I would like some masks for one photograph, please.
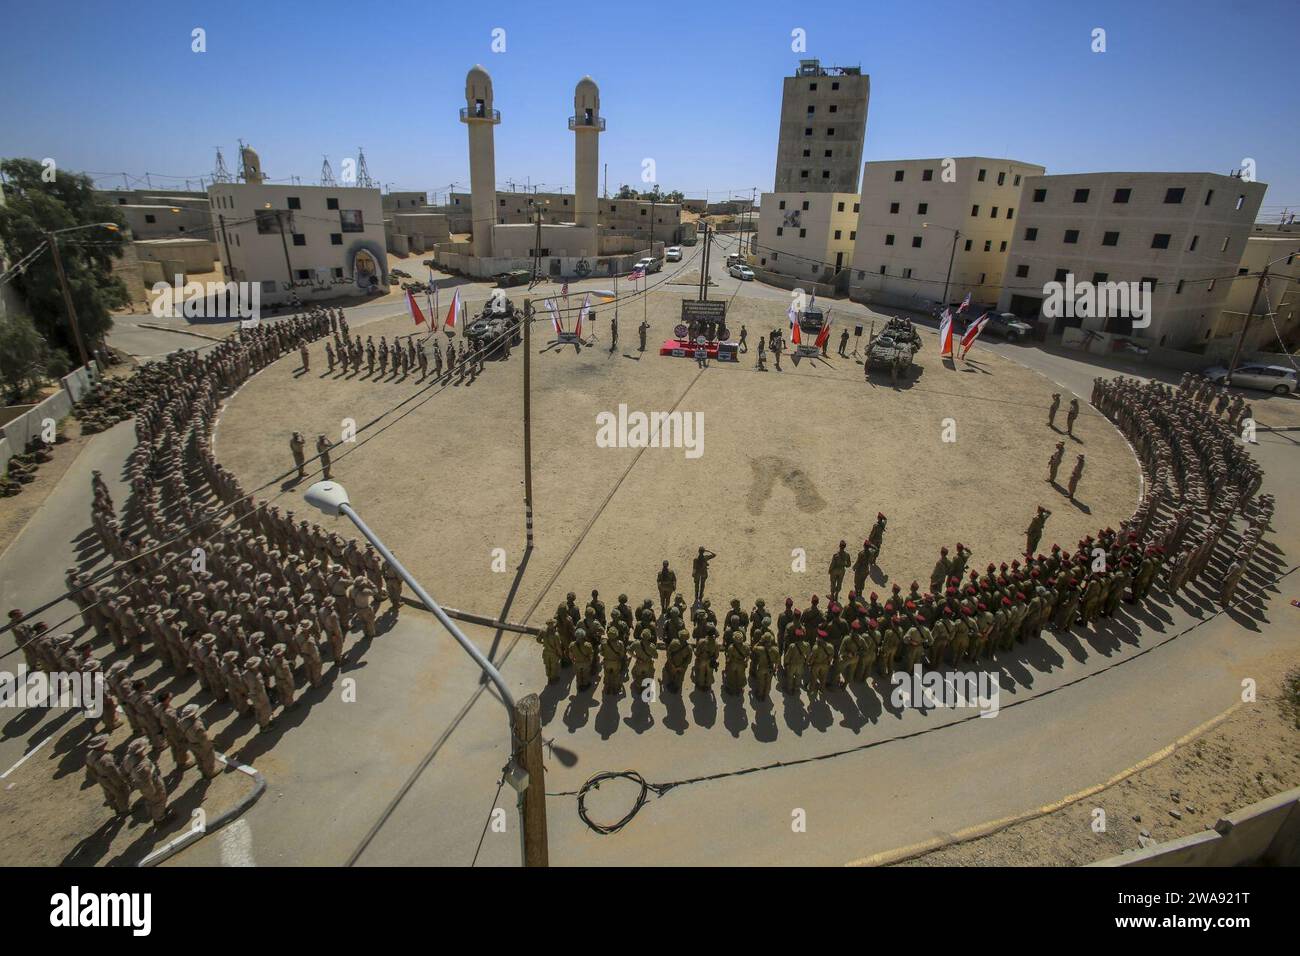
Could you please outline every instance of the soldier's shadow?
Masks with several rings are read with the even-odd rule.
[[[540,718],[543,725],[554,719],[559,702],[568,697],[573,681],[572,666],[562,666],[561,675],[554,683],[549,682],[539,695],[541,703],[541,713]]]
[[[744,693],[735,694],[723,690],[722,694],[723,708],[723,725],[729,731],[733,738],[739,738],[742,733],[749,728],[749,717],[744,704]]]
[[[680,691],[674,692],[665,690],[660,697],[665,710],[663,725],[680,736],[685,733],[689,726],[689,722],[686,716],[685,701]]]
[[[593,728],[602,739],[607,740],[617,731],[621,723],[619,711],[620,702],[623,695],[621,689],[618,693],[608,694],[602,691],[600,705],[593,723]]]
[[[797,689],[793,692],[789,692],[782,688],[781,692],[783,700],[783,716],[787,727],[800,737],[809,723],[808,714],[804,706],[801,692]]]
[[[693,690],[690,694],[692,705],[692,715],[694,724],[703,728],[710,728],[715,724],[717,717],[717,699],[714,690],[707,691]]]
[[[867,720],[848,688],[837,688],[825,692],[824,699],[830,708],[842,715],[839,725],[847,728],[856,734],[866,725]]]
[[[639,735],[652,728],[655,722],[651,709],[640,693],[633,693],[629,716],[622,722]]]
[[[595,704],[596,685],[594,684],[583,690],[576,691],[565,708],[563,719],[566,726],[570,732],[575,732],[587,724],[590,710]]]

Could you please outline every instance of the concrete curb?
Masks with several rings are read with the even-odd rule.
[[[1204,722],[1173,742],[1101,783],[1069,795],[1050,804],[997,820],[989,821],[923,842],[878,853],[843,864],[847,866],[887,866],[926,855],[935,851],[988,836],[1015,825],[1047,815],[1111,787],[1143,770],[1153,766],[1224,721],[1244,705],[1239,702],[1226,710]]]
[[[216,753],[217,758],[227,765],[228,770],[245,773],[254,780],[254,788],[233,807],[199,830],[190,829],[163,846],[153,851],[137,863],[137,867],[152,867],[170,858],[182,850],[207,835],[214,832],[241,815],[259,799],[265,791],[267,785],[264,776],[252,767],[238,762],[224,754]]]

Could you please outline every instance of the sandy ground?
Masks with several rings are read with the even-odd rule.
[[[660,292],[622,308],[620,351],[609,353],[609,311],[600,310],[595,348],[537,353],[533,362],[534,486],[538,545],[514,594],[514,572],[524,551],[520,349],[471,384],[422,388],[415,380],[378,382],[324,371],[323,345],[313,349],[311,373],[296,376],[297,356],[287,357],[254,378],[226,406],[217,429],[216,453],[252,490],[287,471],[291,430],[339,436],[345,418],[361,427],[356,443],[336,451],[334,472],[363,516],[440,599],[455,606],[536,621],[551,611],[569,589],[585,596],[594,586],[611,604],[623,590],[637,601],[652,594],[659,561],[670,559],[682,587],[690,588],[689,559],[701,544],[715,551],[707,592],[721,607],[734,594],[748,607],[760,595],[771,605],[827,589],[826,565],[840,538],[860,545],[879,509],[890,517],[875,589],[927,580],[940,546],[960,541],[973,548],[972,567],[1013,558],[1023,547],[1023,529],[1038,502],[1054,510],[1041,547],[1072,542],[1131,513],[1139,492],[1138,465],[1112,425],[1085,406],[1062,478],[1079,450],[1089,461],[1075,504],[1045,482],[1046,462],[1058,435],[1045,424],[1052,383],[992,353],[978,352],[956,370],[939,360],[929,332],[912,382],[895,390],[884,375],[864,385],[861,365],[836,357],[834,335],[829,363],[783,363],[783,371],[756,372],[752,352],[737,365],[713,365],[701,372],[691,360],[658,356],[654,350],[678,320],[681,295]],[[704,422],[703,454],[689,459],[683,449],[597,448],[596,414],[617,411],[620,402],[643,412],[699,412]],[[780,304],[736,299],[729,322],[734,334],[747,324],[751,339],[786,322]],[[365,326],[366,335],[407,334],[413,328],[405,318]],[[645,313],[650,320],[649,352],[637,353],[635,329]],[[299,490],[286,486],[281,504],[305,513]],[[536,352],[549,340],[549,325],[537,324]],[[956,442],[941,441],[946,418],[956,426]],[[491,568],[495,548],[507,554],[500,573]],[[343,519],[322,519],[327,526],[351,534]],[[370,429],[364,424],[405,401]],[[798,570],[799,548],[807,554],[807,571]]]
[[[1223,722],[1158,763],[1102,791],[1055,812],[966,843],[959,844],[898,864],[904,866],[1038,866],[1086,864],[1136,849],[1145,841],[1165,842],[1212,828],[1220,817],[1275,794],[1300,786],[1300,716],[1295,705],[1300,669],[1293,669],[1288,680],[1290,697],[1276,679],[1260,686],[1258,700],[1236,710]],[[1105,812],[1106,831],[1095,833],[1092,826],[1097,808]]]
[[[59,429],[60,439],[53,447],[52,460],[39,465],[31,482],[22,485],[22,489],[16,496],[0,497],[0,552],[4,551],[22,530],[44,502],[52,490],[88,441],[90,436],[82,436],[79,423],[74,417],[68,416]]]

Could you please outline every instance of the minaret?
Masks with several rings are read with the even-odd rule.
[[[575,132],[575,222],[577,226],[596,229],[598,221],[598,209],[599,153],[598,136],[605,128],[605,121],[599,112],[599,89],[590,76],[585,76],[576,84],[574,100],[575,113],[569,120],[569,128]]]
[[[460,120],[468,125],[471,192],[471,209],[472,255],[476,257],[492,257],[492,228],[497,219],[495,177],[494,138],[493,127],[500,122],[500,113],[493,108],[492,78],[480,64],[469,70],[466,80],[466,107],[460,110]]]

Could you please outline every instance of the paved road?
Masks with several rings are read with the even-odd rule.
[[[625,702],[564,705],[548,691],[547,708],[563,708],[545,731],[559,746],[547,763],[550,800],[551,859],[558,863],[839,863],[1037,806],[1106,779],[1236,702],[1240,678],[1275,665],[1277,654],[1293,653],[1297,610],[1286,603],[1296,590],[1293,575],[1249,613],[1209,614],[1189,604],[1159,604],[1152,617],[1093,635],[1070,635],[1000,662],[1009,687],[998,718],[981,720],[961,711],[861,711],[838,700],[794,716],[803,733],[786,733],[784,701],[780,736],[766,740],[763,714],[691,698],[689,718],[664,703],[650,710],[653,728]],[[269,794],[244,817],[256,863],[470,863],[512,865],[519,859],[510,790],[497,791],[507,735],[501,705],[479,686],[468,660],[428,618],[407,609],[399,624],[359,654],[365,695],[350,703],[335,684],[322,691],[305,718],[278,732],[273,750],[254,742],[249,755],[270,780]],[[131,440],[127,425],[93,439],[25,533],[0,558],[0,586],[32,603],[60,593],[62,569],[78,557],[93,563],[97,555],[76,551],[86,524],[89,469],[99,467],[115,481]],[[679,786],[649,803],[621,834],[598,837],[578,820],[573,792],[592,772],[635,768],[655,783],[726,771],[721,779]],[[1262,434],[1256,453],[1281,504],[1267,556],[1277,573],[1290,569],[1300,548],[1300,520],[1286,495],[1300,476],[1300,445],[1287,433]],[[982,342],[1086,396],[1098,366],[1043,349]],[[40,739],[45,723],[15,716],[2,726],[0,767],[7,767]],[[506,676],[521,694],[536,689],[536,648],[526,638],[503,663]],[[597,819],[614,820],[632,806],[635,788],[617,781],[593,795],[590,810]],[[786,299],[788,292],[721,276],[725,251],[714,251],[715,293]],[[177,864],[218,864],[229,858],[218,834],[178,856]],[[677,748],[677,724],[683,733],[708,735],[709,747]],[[505,809],[506,831],[482,833],[492,806]],[[361,305],[355,325],[393,313]],[[877,315],[857,304],[836,302],[837,314]],[[792,832],[791,813],[806,812],[807,833]],[[498,643],[488,630],[469,630],[482,647]],[[696,246],[681,267],[688,272],[701,248]],[[159,331],[159,344],[186,337]],[[775,761],[802,763],[752,772]],[[574,292],[607,283],[574,284]],[[465,288],[475,298],[484,284]]]

